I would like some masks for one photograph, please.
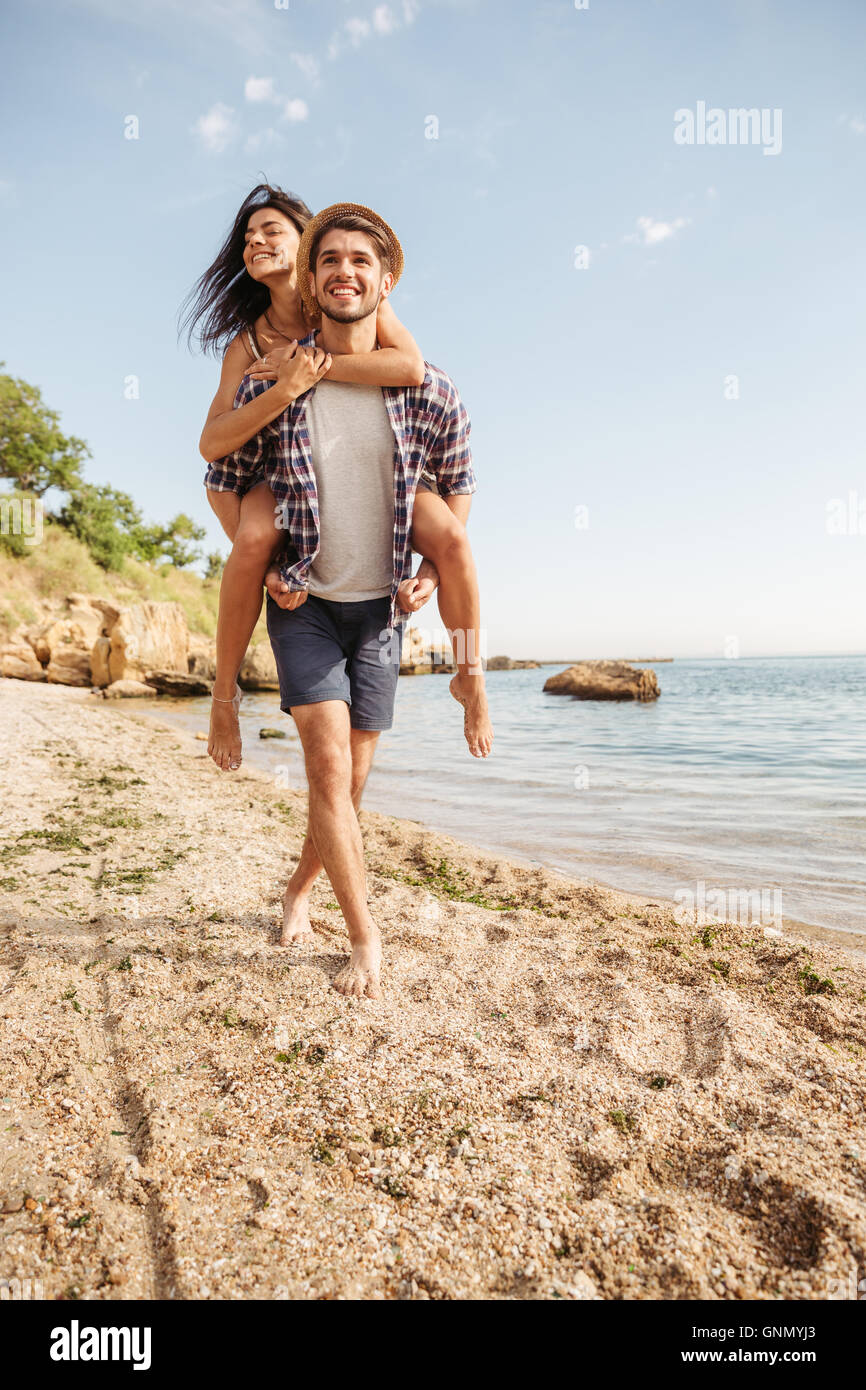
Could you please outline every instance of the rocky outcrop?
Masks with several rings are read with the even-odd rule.
[[[108,685],[104,690],[96,692],[108,699],[142,697],[154,697],[156,691],[151,685],[135,680],[119,680]]]
[[[188,673],[212,681],[216,678],[216,650],[214,641],[199,634],[190,634],[187,662]]]
[[[107,634],[110,640],[109,671],[112,682],[123,679],[146,680],[148,671],[167,671],[188,674],[189,631],[183,610],[178,603],[145,601],[122,610]]]
[[[416,627],[408,627],[404,632],[401,653],[400,675],[417,675],[451,671],[455,670],[451,652],[443,646],[432,641],[431,635]]]
[[[280,690],[275,659],[269,642],[253,645],[248,651],[240,670],[238,681],[242,689],[255,690]]]
[[[17,632],[0,648],[0,675],[77,686],[106,688],[119,681],[142,681],[150,670],[188,674],[190,638],[183,609],[176,603],[145,601],[124,607],[95,596],[73,593],[66,598],[61,613],[43,618],[39,623]]]
[[[489,671],[520,669],[535,669],[539,667],[539,662],[532,660],[513,659],[507,656],[502,655],[489,658],[485,664],[485,669]]]
[[[99,688],[107,688],[111,683],[111,678],[109,666],[110,651],[111,647],[110,640],[107,636],[101,635],[94,642],[90,655],[90,683]]]
[[[48,682],[70,685],[87,685],[91,683],[91,653],[94,643],[116,619],[118,610],[107,601],[72,592],[66,599],[64,614],[26,633],[37,659],[44,668]]]
[[[45,669],[38,659],[32,646],[21,637],[10,641],[0,647],[0,677],[27,680],[42,681],[46,679]]]
[[[546,692],[570,695],[578,699],[595,700],[634,700],[646,702],[658,699],[660,692],[655,672],[650,669],[638,669],[624,662],[608,661],[589,661],[576,664],[549,678],[542,689]]]
[[[200,677],[174,671],[148,671],[144,680],[152,695],[156,691],[162,694],[180,697],[210,695],[212,683]]]

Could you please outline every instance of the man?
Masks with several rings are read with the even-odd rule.
[[[398,608],[398,589],[411,570],[411,526],[415,491],[422,473],[431,475],[445,501],[463,523],[475,482],[468,442],[469,418],[449,377],[428,363],[423,386],[384,389],[323,381],[298,397],[273,424],[237,452],[245,463],[264,462],[288,536],[279,571],[289,591],[277,602],[268,596],[266,620],[279,674],[282,709],[294,717],[302,744],[309,787],[308,834],[285,895],[281,944],[305,943],[312,937],[308,909],[313,882],[324,865],[348,927],[352,955],[333,983],[342,994],[380,998],[381,942],[367,904],[365,866],[357,812],[380,732],[392,726],[404,615]],[[300,343],[334,353],[372,351],[376,345],[376,311],[402,272],[403,254],[394,232],[375,212],[355,204],[338,204],[324,210],[305,229],[297,255],[298,285],[310,315],[322,314],[322,330]],[[468,703],[484,699],[476,615],[461,640],[471,654],[458,671]],[[244,404],[268,386],[245,377],[234,404]],[[468,546],[462,526],[455,527],[455,544]]]

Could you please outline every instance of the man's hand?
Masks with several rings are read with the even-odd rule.
[[[314,347],[300,347],[294,339],[286,347],[272,351],[251,364],[247,374],[252,380],[275,380],[278,388],[289,400],[293,400],[316,384],[325,375],[332,365],[332,355]]]
[[[422,577],[417,575],[400,582],[397,593],[397,602],[402,611],[412,613],[419,611],[427,602],[437,587],[438,579],[432,576]]]

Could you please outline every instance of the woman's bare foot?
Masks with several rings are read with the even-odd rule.
[[[309,896],[292,892],[287,888],[283,898],[283,913],[280,946],[308,945],[315,941],[309,917]]]
[[[240,689],[236,687],[236,695],[231,699],[220,700],[212,696],[212,703],[208,744],[208,753],[221,770],[235,770],[240,766],[242,758],[242,746],[238,712],[242,695]]]
[[[450,682],[450,690],[453,696],[464,708],[464,732],[470,752],[476,757],[487,757],[491,750],[494,736],[490,719],[485,685],[483,674],[459,673]]]
[[[381,946],[378,931],[374,928],[373,933],[362,943],[354,945],[349,961],[338,973],[333,982],[334,989],[343,994],[352,997],[377,999],[381,997],[381,992],[379,975],[381,963]]]

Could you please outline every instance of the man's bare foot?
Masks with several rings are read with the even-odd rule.
[[[459,673],[450,682],[450,690],[453,696],[464,708],[464,732],[470,752],[476,757],[487,757],[491,750],[494,736],[489,714],[485,684],[483,674]]]
[[[379,974],[381,963],[381,947],[379,933],[375,931],[363,944],[358,944],[353,947],[349,961],[338,973],[333,982],[333,986],[338,992],[352,997],[377,999],[381,997]]]
[[[283,911],[281,935],[279,944],[283,946],[308,945],[315,941],[309,917],[309,896],[291,892],[288,887],[283,897]]]
[[[242,746],[238,712],[242,695],[238,687],[235,696],[231,699],[220,700],[212,697],[212,703],[208,743],[208,753],[221,770],[235,770],[240,766],[242,759]]]

